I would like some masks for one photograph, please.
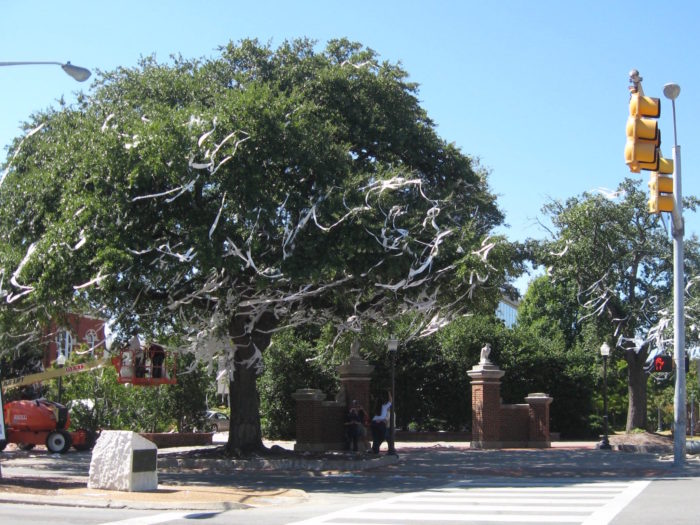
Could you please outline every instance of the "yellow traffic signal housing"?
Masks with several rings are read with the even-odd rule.
[[[660,142],[660,133],[657,119],[660,115],[660,102],[658,98],[648,97],[633,91],[630,98],[629,109],[630,115],[626,125],[627,142],[625,148],[625,161],[631,172],[637,173],[642,170],[657,171],[661,173],[673,173],[673,162],[662,157],[659,150]]]
[[[674,208],[673,183],[673,177],[669,177],[652,171],[649,182],[650,196],[648,203],[648,213],[672,212]]]
[[[669,174],[669,175],[674,173],[674,164],[673,160],[669,159],[660,156],[657,162],[655,171],[661,174]]]
[[[630,164],[630,171],[634,173],[638,173],[642,170],[653,171],[664,174],[673,174],[674,170],[673,160],[662,157],[659,155],[653,162],[642,162],[640,161],[635,163],[636,170]]]
[[[655,118],[660,118],[660,99],[658,98],[644,96],[636,92],[630,94],[631,95],[629,107],[630,109],[630,115],[635,116],[643,116]]]

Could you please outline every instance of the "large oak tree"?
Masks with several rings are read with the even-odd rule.
[[[6,348],[36,336],[42,320],[76,308],[93,310],[113,320],[115,333],[123,340],[138,332],[149,337],[176,336],[201,360],[225,359],[230,375],[232,426],[227,448],[232,454],[262,448],[256,387],[262,352],[279,328],[307,323],[333,323],[339,332],[360,331],[366,322],[384,323],[407,312],[413,313],[415,335],[430,333],[484,298],[494,298],[506,279],[508,244],[488,235],[503,220],[482,168],[439,137],[417,98],[417,89],[399,65],[379,61],[375,52],[344,40],[331,41],[322,52],[306,39],[282,44],[277,50],[249,40],[222,47],[217,58],[202,60],[175,58],[165,65],[147,57],[136,67],[100,73],[88,94],[81,95],[76,106],[36,113],[27,125],[28,135],[14,143],[7,174],[0,189],[0,228],[4,340]]]

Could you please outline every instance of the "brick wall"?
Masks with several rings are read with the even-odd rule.
[[[348,405],[354,400],[357,400],[361,406],[370,417],[372,409],[370,406],[370,382],[369,378],[363,379],[357,379],[353,378],[342,381],[342,385],[345,391],[345,400]]]
[[[296,439],[295,450],[309,451],[338,450],[344,448],[344,419],[347,408],[344,403],[333,401],[326,401],[324,393],[316,389],[300,389],[292,395],[297,403]]]
[[[542,393],[530,394],[526,399],[526,404],[502,404],[500,398],[500,382],[503,372],[487,360],[475,366],[468,374],[472,379],[472,437],[471,444],[473,448],[535,447],[542,448],[550,446],[549,418],[549,407],[553,399]]]
[[[323,402],[321,405],[321,420],[319,426],[319,430],[320,439],[325,443],[331,443],[344,444],[345,439],[344,430],[344,420],[346,411],[346,407],[335,402]]]
[[[370,382],[371,374],[374,368],[359,356],[358,347],[352,350],[349,360],[338,367],[341,384],[340,390],[333,400],[326,400],[326,395],[318,389],[301,389],[294,393],[293,397],[297,403],[296,439],[295,450],[310,451],[339,450],[345,448],[345,417],[352,401],[357,400],[369,416],[370,388]]]
[[[503,445],[518,446],[527,446],[529,439],[529,405],[525,404],[513,404],[511,405],[502,405],[500,412],[500,431],[499,440]]]
[[[477,441],[479,440],[483,440],[484,432],[483,421],[484,423],[483,406],[483,385],[480,383],[474,383],[472,386],[472,439]]]

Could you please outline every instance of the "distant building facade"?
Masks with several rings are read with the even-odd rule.
[[[67,360],[76,349],[80,347],[94,355],[96,350],[98,354],[102,354],[105,348],[105,332],[104,328],[106,321],[104,320],[76,314],[67,314],[60,320],[52,320],[44,336],[45,348],[43,362],[46,369],[62,354]]]
[[[496,317],[504,321],[506,328],[512,328],[517,320],[519,302],[513,300],[507,297],[503,296],[496,310]]]

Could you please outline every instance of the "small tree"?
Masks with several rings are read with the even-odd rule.
[[[206,406],[207,390],[212,383],[212,378],[206,375],[201,366],[194,366],[189,371],[186,365],[193,364],[193,355],[179,358],[178,369],[185,372],[179,375],[177,384],[156,386],[132,386],[119,383],[116,370],[110,366],[84,373],[69,375],[62,378],[63,401],[71,407],[71,419],[73,428],[102,429],[125,429],[141,432],[159,432],[170,431],[177,426],[179,431],[203,429]],[[49,388],[48,397],[57,399],[57,381],[52,381]],[[80,357],[79,352],[73,352],[68,364],[84,361],[89,357]]]

